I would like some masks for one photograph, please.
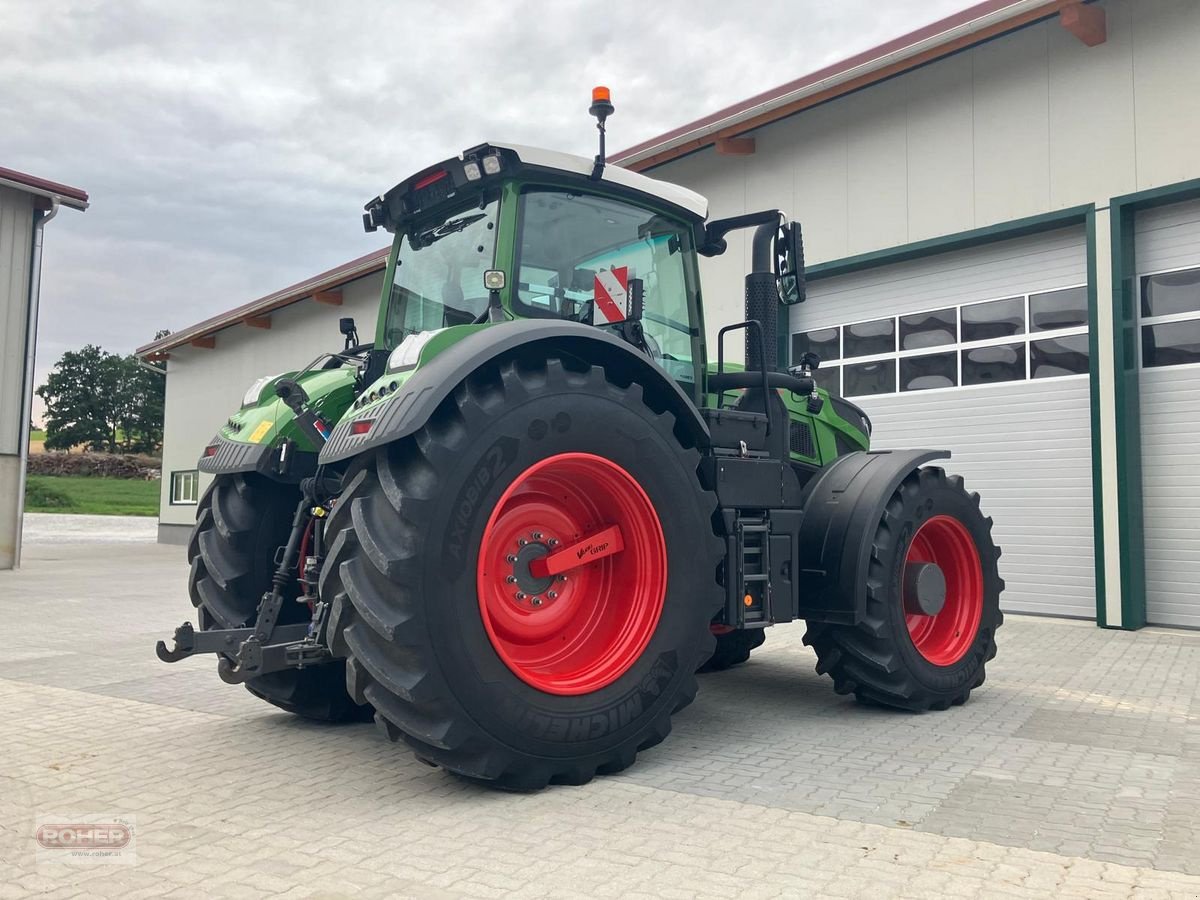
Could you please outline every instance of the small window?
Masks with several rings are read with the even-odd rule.
[[[170,505],[195,505],[198,501],[198,470],[184,470],[171,472],[170,491]]]
[[[1087,374],[1089,370],[1089,340],[1087,335],[1073,335],[1054,339],[1044,339],[1031,342],[1030,360],[1032,379],[1079,374]]]
[[[1190,270],[1143,277],[1141,281],[1141,315],[1147,317],[1193,313],[1200,314],[1200,268]]]
[[[844,395],[850,397],[894,393],[896,388],[895,371],[895,359],[890,359],[876,362],[862,363],[844,366]]]
[[[832,395],[841,396],[840,383],[840,373],[841,367],[837,365],[827,367],[823,365],[813,373],[814,379],[818,387],[825,389]]]
[[[957,330],[957,311],[951,308],[931,312],[909,315],[900,317],[900,350],[914,350],[954,344],[958,341]]]
[[[806,352],[814,352],[819,356],[822,362],[835,361],[840,358],[839,343],[839,328],[829,328],[794,334],[792,338],[792,357],[793,364],[797,364],[800,356]]]
[[[1025,353],[1024,342],[962,350],[962,381],[964,386],[985,384],[1018,380],[1024,380],[1026,376]]]
[[[1024,308],[1024,297],[1013,298],[974,304],[962,307],[961,312],[961,340],[965,342],[998,338],[1025,333]]]
[[[1155,325],[1142,326],[1142,363],[1144,367],[1158,367],[1200,363],[1200,319]]]
[[[843,350],[846,358],[896,352],[896,338],[895,319],[889,318],[845,326],[843,330]]]
[[[900,358],[899,362],[900,370],[900,390],[904,392],[957,386],[958,377],[957,366],[958,361],[956,352],[951,352]]]
[[[1030,296],[1030,331],[1039,331],[1086,326],[1089,319],[1087,291],[1086,287],[1076,287]]]

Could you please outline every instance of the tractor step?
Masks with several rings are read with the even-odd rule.
[[[771,598],[770,522],[763,517],[739,517],[735,521],[734,533],[729,539],[731,547],[727,558],[735,562],[735,569],[728,581],[726,622],[735,628],[764,628],[772,623]]]

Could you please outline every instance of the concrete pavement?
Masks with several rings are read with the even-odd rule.
[[[24,570],[0,574],[0,617],[7,637],[0,664],[0,896],[236,896],[661,897],[1200,897],[1200,633],[1151,629],[1129,634],[1062,620],[1009,617],[987,683],[962,709],[917,716],[864,708],[833,694],[830,682],[816,675],[799,626],[774,628],[749,665],[703,677],[698,702],[677,716],[673,735],[624,774],[531,795],[501,795],[425,767],[368,726],[324,727],[297,720],[218,680],[212,661],[192,659],[168,668],[154,658],[153,643],[189,615],[182,550],[139,540],[88,540],[86,527],[74,539],[28,538]],[[117,815],[136,818],[136,860],[132,865],[49,863],[35,855],[34,824],[49,813]]]

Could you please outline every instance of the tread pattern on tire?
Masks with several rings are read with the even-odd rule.
[[[198,609],[201,629],[242,627],[252,625],[262,594],[269,588],[274,549],[285,540],[298,495],[295,488],[254,475],[236,474],[217,477],[200,501],[187,552],[190,567],[188,587],[192,604]],[[296,715],[322,721],[362,721],[370,718],[371,711],[352,703],[344,687],[343,663],[336,661],[324,665],[263,675],[246,682],[245,687],[255,696]]]
[[[817,672],[832,677],[837,694],[854,694],[858,701],[912,711],[941,710],[967,702],[971,691],[984,683],[986,663],[996,656],[995,632],[1004,620],[998,606],[989,611],[986,599],[980,629],[983,645],[977,671],[969,682],[951,693],[934,691],[917,679],[905,664],[889,631],[887,575],[882,556],[894,548],[897,536],[892,525],[902,514],[902,495],[935,485],[948,487],[963,494],[978,511],[979,493],[967,492],[961,476],[949,476],[939,467],[924,467],[909,474],[892,495],[874,535],[867,578],[867,607],[862,621],[856,625],[810,623],[803,640],[817,652]],[[984,595],[998,597],[1005,584],[994,571],[1001,550],[989,539],[992,566],[984,565]],[[992,519],[979,513],[990,537]],[[987,547],[979,547],[981,553],[989,552]]]
[[[598,365],[581,372],[553,358],[529,369],[512,361],[480,370],[459,386],[419,432],[352,464],[343,493],[329,521],[330,552],[321,577],[321,596],[332,604],[334,646],[349,655],[346,673],[348,689],[355,700],[374,705],[378,727],[391,741],[405,741],[423,762],[439,765],[457,774],[512,790],[536,790],[548,784],[584,784],[598,774],[617,773],[633,763],[637,753],[661,742],[670,731],[670,714],[690,704],[697,690],[694,670],[712,651],[712,639],[704,618],[703,635],[697,631],[696,656],[684,677],[675,702],[640,732],[635,746],[623,745],[606,754],[582,759],[532,758],[490,736],[460,705],[433,658],[427,635],[428,624],[418,594],[422,580],[422,556],[429,551],[424,528],[439,500],[439,475],[431,460],[458,452],[497,410],[524,402],[547,392],[585,387],[603,392],[625,404],[647,404],[639,384],[616,385]],[[724,549],[708,521],[708,542],[698,542],[698,552],[713,555],[714,604],[704,615],[713,616],[720,601],[714,572]],[[679,450],[691,472],[699,468],[700,452],[681,444]],[[675,427],[672,413],[650,407],[669,434]],[[715,494],[702,488],[697,475],[697,487],[716,510]]]

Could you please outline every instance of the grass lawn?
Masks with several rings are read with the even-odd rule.
[[[45,431],[41,429],[33,429],[30,433],[30,441],[42,441],[44,442],[46,435]]]
[[[79,476],[61,476],[29,475],[27,481],[26,510],[32,512],[153,516],[158,514],[160,490],[159,481]]]

